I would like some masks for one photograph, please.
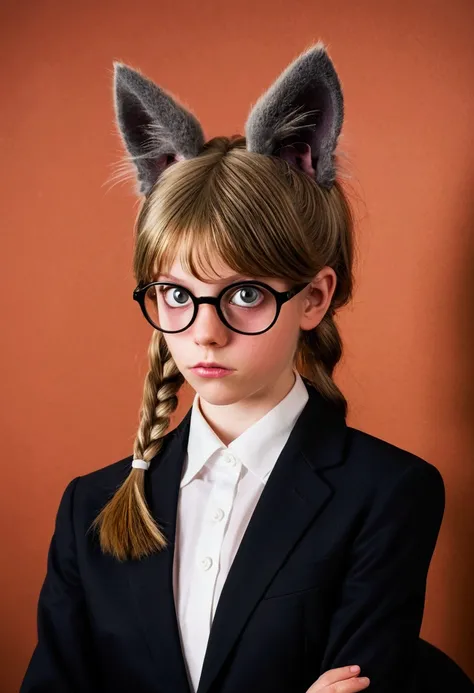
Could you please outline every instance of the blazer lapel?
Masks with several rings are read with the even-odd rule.
[[[146,474],[145,491],[151,512],[168,540],[168,548],[139,561],[129,561],[127,565],[129,583],[137,606],[137,613],[155,665],[156,681],[165,682],[165,689],[174,693],[190,693],[190,691],[180,639],[173,592],[173,564],[178,496],[183,462],[185,458],[191,414],[190,408],[182,421],[170,434],[159,463],[151,464],[150,469]]]
[[[290,435],[264,488],[232,564],[219,599],[210,634],[197,693],[208,693],[232,648],[270,581],[310,522],[319,514],[332,495],[331,488],[319,474],[320,470],[341,463],[346,430],[345,418],[305,380],[309,398]]]

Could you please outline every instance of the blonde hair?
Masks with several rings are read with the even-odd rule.
[[[330,306],[323,319],[313,330],[301,331],[295,356],[295,367],[323,396],[337,405],[346,417],[348,403],[333,379],[333,372],[342,355],[342,341],[334,319],[334,312],[349,302],[353,289],[353,216],[347,196],[338,180],[328,190],[278,157],[248,152],[245,137],[236,136],[232,138],[217,137],[207,142],[198,156],[172,165],[165,170],[142,205],[136,223],[136,238],[133,266],[137,282],[152,282],[158,272],[167,272],[174,260],[179,247],[182,266],[203,281],[207,278],[205,267],[210,267],[216,255],[236,272],[252,276],[276,276],[299,282],[311,281],[326,264],[333,268],[337,276],[337,283]],[[118,560],[138,559],[167,547],[167,541],[148,509],[144,493],[144,470],[132,468],[126,480],[100,512],[92,525],[98,529],[102,551],[114,555]],[[159,453],[172,415],[178,405],[178,392],[185,381],[167,348],[163,333],[157,330],[152,335],[149,351],[149,370],[145,382],[138,429],[133,450],[133,457],[150,461]]]

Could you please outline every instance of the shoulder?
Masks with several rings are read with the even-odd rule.
[[[423,488],[432,488],[443,497],[445,490],[442,474],[434,464],[420,456],[393,443],[361,430],[347,426],[346,466],[356,475],[370,481],[372,487],[379,490],[384,487],[389,489],[399,484],[409,484]]]
[[[128,475],[130,471],[133,455],[130,455],[117,461],[110,463],[90,472],[80,476],[77,479],[77,486],[83,492],[87,491],[92,492],[96,491],[100,493],[116,487],[123,482]]]
[[[67,486],[64,494],[74,508],[74,512],[80,515],[95,516],[114,494],[130,474],[133,455],[128,456],[99,468],[93,471],[72,479]],[[163,443],[159,451],[153,460],[154,465],[158,462],[164,452],[169,441],[175,430],[167,433],[163,438]]]
[[[357,496],[357,507],[361,512],[365,527],[364,538],[372,532],[388,541],[392,535],[394,545],[401,541],[417,543],[419,555],[425,552],[425,566],[429,562],[445,512],[446,494],[444,479],[436,466],[422,457],[401,447],[358,429],[348,427],[347,454],[340,468],[339,483],[343,485],[346,500]]]

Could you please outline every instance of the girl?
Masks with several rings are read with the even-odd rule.
[[[375,693],[407,692],[415,682],[416,650],[423,614],[427,573],[444,513],[444,482],[438,470],[424,459],[346,424],[347,402],[331,376],[343,350],[334,315],[352,296],[353,227],[350,207],[336,175],[335,149],[343,120],[343,99],[339,79],[323,45],[319,42],[294,60],[250,111],[243,137],[205,139],[198,120],[169,94],[131,68],[115,64],[115,104],[119,128],[136,170],[143,202],[137,221],[134,270],[138,284],[133,296],[153,330],[139,426],[132,456],[69,482],[60,504],[38,611],[38,642],[22,685],[21,692],[206,693],[292,693],[369,690]],[[167,430],[185,379],[196,391],[192,407],[173,431]]]

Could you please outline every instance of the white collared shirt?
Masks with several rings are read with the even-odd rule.
[[[185,657],[190,685],[193,692],[197,689],[212,622],[222,589],[234,557],[265,484],[308,398],[307,389],[299,373],[295,370],[295,382],[289,393],[274,407],[227,446],[219,438],[202,415],[199,405],[199,394],[195,394],[192,407],[188,445],[179,492],[173,578],[174,595],[183,652]]]

